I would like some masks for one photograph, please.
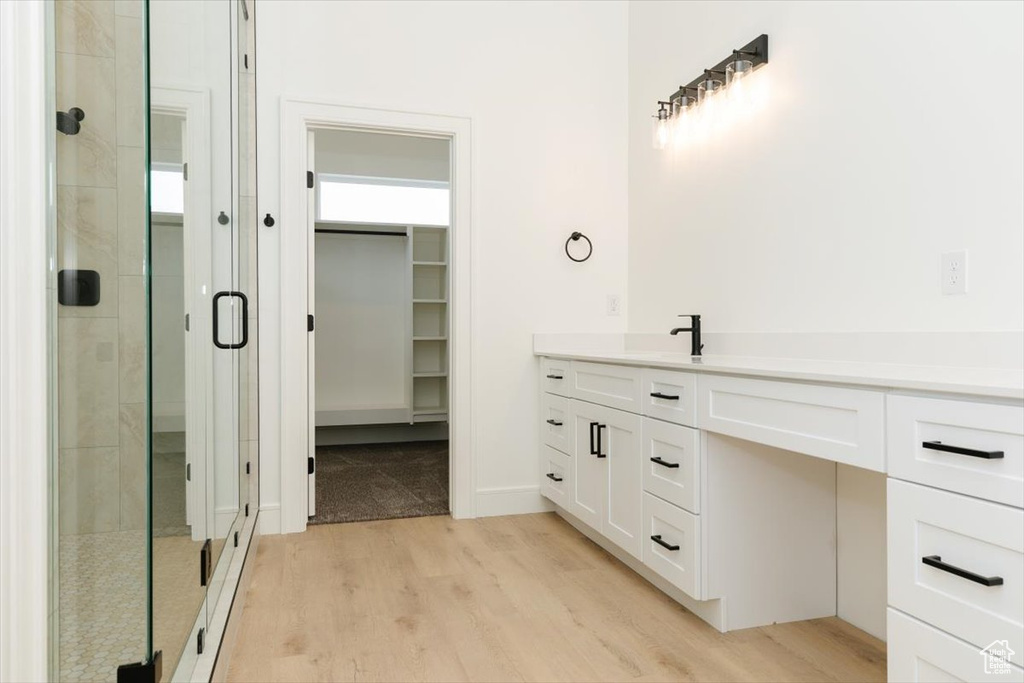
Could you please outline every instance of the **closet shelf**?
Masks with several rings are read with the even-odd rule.
[[[413,304],[442,304],[447,303],[446,299],[413,299]]]
[[[435,378],[446,377],[448,376],[447,372],[438,371],[436,372],[414,372],[413,375],[414,378]]]
[[[443,267],[447,265],[445,261],[413,261],[413,266],[424,266],[439,267]]]
[[[448,337],[444,336],[414,336],[412,341],[446,341]]]

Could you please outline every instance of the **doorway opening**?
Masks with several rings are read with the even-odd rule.
[[[449,387],[451,277],[452,139],[375,131],[310,128],[307,148],[313,172],[307,183],[309,244],[308,271],[309,348],[308,355],[310,439],[309,524],[319,524],[449,514],[450,508]]]

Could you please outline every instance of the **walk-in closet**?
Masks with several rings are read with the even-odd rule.
[[[315,437],[315,451],[311,456],[310,523],[334,523],[449,513],[448,383],[450,282],[450,143],[448,139],[364,131],[316,130],[310,133],[310,151],[315,163],[307,183],[312,193],[310,227],[314,234],[309,261],[310,418]]]

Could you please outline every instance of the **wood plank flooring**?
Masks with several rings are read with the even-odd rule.
[[[720,634],[624,566],[553,513],[456,521],[444,516],[310,527],[304,534],[262,537],[228,674],[232,681],[885,681],[886,644],[837,619],[829,618]]]

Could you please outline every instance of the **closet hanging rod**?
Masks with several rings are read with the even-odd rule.
[[[389,236],[408,237],[406,232],[381,231],[346,229],[334,229],[316,228],[314,233],[345,234],[372,235],[379,236]]]

